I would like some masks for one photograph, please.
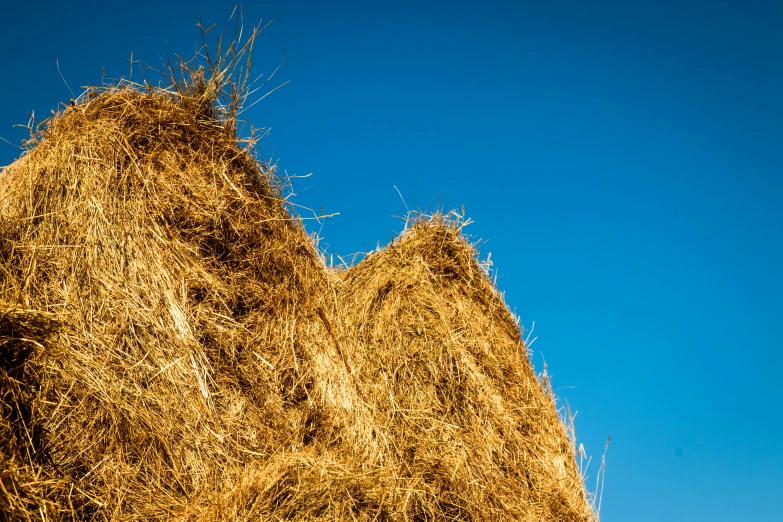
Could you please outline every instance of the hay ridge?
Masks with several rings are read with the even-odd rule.
[[[227,120],[215,106],[224,79],[204,78],[202,70],[184,68],[192,76],[175,90],[123,84],[92,91],[53,117],[31,143],[28,151],[0,174],[0,507],[1,520],[529,520],[590,521],[596,519],[576,467],[573,443],[567,437],[553,401],[534,374],[516,323],[455,223],[442,215],[417,220],[392,244],[344,271],[327,270],[300,220],[291,215],[273,168],[254,158],[235,137],[236,106]]]

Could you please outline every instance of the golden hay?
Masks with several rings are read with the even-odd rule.
[[[291,219],[267,179],[270,174],[243,152],[218,123],[180,98],[159,90],[147,95],[128,88],[111,90],[84,105],[69,108],[52,121],[38,144],[4,172],[9,196],[0,221],[0,273],[4,295],[14,295],[23,306],[55,313],[64,319],[55,339],[26,359],[24,371],[36,374],[35,411],[27,430],[44,432],[39,441],[20,435],[15,438],[33,475],[43,469],[59,486],[45,497],[53,502],[47,517],[108,518],[118,519],[168,517],[222,487],[246,462],[301,448],[330,414],[324,411],[330,400],[319,395],[328,388],[333,397],[351,398],[328,378],[340,377],[340,366],[333,365],[317,390],[313,381],[332,353],[322,318],[333,314],[335,303],[325,272],[303,227]],[[8,494],[0,503],[2,507],[16,494]]]
[[[35,370],[24,365],[25,359],[47,339],[54,335],[58,326],[57,318],[52,314],[22,308],[0,300],[0,514],[0,519],[16,513],[26,513],[35,506],[47,512],[56,507],[49,499],[49,492],[64,484],[56,478],[47,475],[46,470],[36,466],[30,467],[25,465],[27,448],[41,444],[41,438],[44,434],[36,422],[31,423],[37,416],[36,388],[40,385]],[[22,438],[29,440],[31,445],[17,443]]]
[[[418,221],[393,244],[343,272],[327,271],[300,222],[288,214],[273,173],[238,145],[231,122],[215,117],[214,99],[195,91],[142,90],[128,86],[108,88],[54,116],[26,154],[1,173],[3,196],[0,213],[0,520],[512,520],[587,521],[595,519],[575,464],[573,444],[566,435],[551,398],[533,372],[517,326],[456,226],[441,217]]]
[[[388,445],[369,457],[374,464],[389,467],[397,482],[388,493],[411,519],[588,521],[593,519],[575,463],[573,443],[567,438],[551,398],[534,375],[517,324],[476,260],[474,249],[461,237],[459,222],[435,215],[431,220],[420,219],[390,245],[340,274],[342,301],[360,347],[352,361],[362,397],[370,406],[376,428],[388,434]]]

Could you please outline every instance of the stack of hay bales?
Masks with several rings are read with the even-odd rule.
[[[237,145],[232,124],[215,117],[213,95],[126,86],[108,89],[55,115],[24,156],[3,171],[0,220],[0,510],[8,520],[543,520],[588,521],[594,518],[574,461],[574,451],[552,402],[533,373],[518,328],[456,227],[440,219],[420,221],[391,245],[344,272],[332,273],[324,266],[300,222],[289,215],[272,172]]]

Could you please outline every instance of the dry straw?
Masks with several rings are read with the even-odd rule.
[[[398,240],[344,272],[327,270],[299,219],[292,218],[272,168],[252,156],[236,139],[236,118],[248,86],[244,67],[258,30],[242,45],[228,44],[201,69],[184,62],[171,66],[172,88],[124,83],[91,91],[42,125],[24,155],[0,174],[0,511],[4,520],[510,520],[589,521],[595,518],[575,463],[575,452],[549,395],[534,374],[516,324],[454,222],[443,216],[417,220]]]

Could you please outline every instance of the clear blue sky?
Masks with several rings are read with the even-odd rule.
[[[292,82],[253,108],[247,118],[256,126],[272,127],[264,148],[290,173],[314,175],[298,184],[298,203],[342,215],[326,222],[321,233],[331,252],[346,254],[385,244],[402,225],[393,216],[406,212],[394,184],[410,206],[463,205],[474,222],[467,231],[485,241],[481,255],[491,252],[508,302],[526,325],[536,324],[535,363],[540,371],[545,356],[558,394],[577,411],[577,437],[598,461],[607,435],[612,435],[602,513],[604,521],[783,521],[783,411],[781,386],[783,311],[783,3],[740,1],[531,2],[409,3],[370,0],[349,5],[338,2],[270,2],[244,7],[247,20],[276,19],[257,47],[257,69],[271,71],[287,49],[287,59],[278,77]],[[112,77],[125,73],[130,52],[154,64],[167,48],[189,56],[196,47],[198,17],[222,23],[231,12],[232,2],[115,3],[46,2],[3,4],[0,19],[0,52],[2,56],[0,135],[16,143],[24,135],[11,124],[25,122],[27,109],[43,115],[70,96],[55,66],[56,58],[70,87],[99,83],[101,67]],[[0,142],[0,165],[12,162],[19,150]]]

